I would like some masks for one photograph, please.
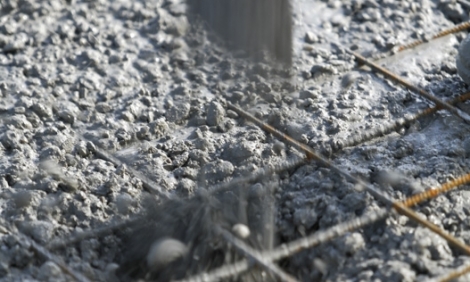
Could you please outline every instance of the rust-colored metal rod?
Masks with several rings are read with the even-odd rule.
[[[313,149],[306,145],[281,132],[273,127],[263,122],[247,112],[227,101],[227,107],[232,110],[236,112],[241,116],[254,123],[261,128],[269,133],[270,133],[286,143],[305,153],[308,160],[314,159],[323,165],[329,167],[329,168],[343,176],[349,181],[356,183],[362,187],[364,187],[376,198],[380,200],[384,203],[390,205],[393,203],[390,197],[381,192],[370,185],[359,179],[353,176],[347,172],[342,170],[329,162],[326,158],[316,153]]]
[[[324,242],[326,239],[330,240],[336,237],[365,226],[379,220],[384,218],[389,214],[389,210],[385,209],[382,209],[373,214],[360,217],[333,227],[324,231],[320,231],[306,238],[300,239],[297,242],[295,241],[276,248],[273,252],[284,252],[281,257],[279,253],[278,255],[274,255],[273,258],[277,259],[281,259],[287,256],[289,256],[306,248],[312,247]],[[412,207],[427,200],[434,198],[441,194],[451,190],[459,186],[470,183],[470,173],[446,183],[437,188],[431,188],[425,191],[412,196],[402,201],[398,201],[394,202],[393,207],[399,212],[403,210],[403,207]],[[285,253],[286,250],[291,250],[287,253]],[[467,245],[464,249],[468,249]],[[405,208],[405,213],[407,212]],[[341,226],[340,228],[335,228]]]
[[[381,66],[357,53],[349,51],[352,55],[356,57],[357,60],[367,65],[376,71],[381,73],[388,78],[401,84],[410,90],[433,102],[438,106],[442,107],[463,120],[468,123],[470,123],[470,116],[464,112],[458,109],[434,96],[430,94],[424,90],[414,85]]]
[[[464,265],[464,266],[452,271],[451,272],[444,275],[435,279],[430,280],[430,281],[447,282],[454,281],[454,279],[455,279],[466,274],[470,272],[470,264],[466,265]]]
[[[399,212],[416,221],[431,230],[445,239],[450,243],[459,248],[464,252],[470,255],[470,247],[469,247],[448,233],[444,231],[437,226],[425,220],[412,210],[400,203],[393,200],[387,195],[373,187],[372,185],[353,176],[347,172],[335,166],[326,159],[315,152],[313,149],[306,145],[281,132],[269,125],[263,122],[247,112],[236,106],[228,102],[227,103],[227,107],[233,110],[242,116],[259,126],[263,129],[284,141],[305,152],[308,158],[314,159],[346,178],[348,180],[364,188],[372,195],[386,205],[391,205]]]
[[[264,252],[260,255],[267,261],[273,261],[285,258],[306,249],[314,247],[350,232],[366,226],[387,217],[390,214],[391,208],[384,208],[372,213],[366,214],[339,224],[324,230],[319,231],[309,236],[282,245],[271,251]],[[400,203],[405,206],[410,207],[435,197],[456,187],[470,182],[470,174],[466,174],[454,180],[448,182],[437,188],[432,188],[408,198]],[[195,276],[183,281],[189,282],[212,281],[217,281],[221,279],[233,276],[247,270],[250,266],[246,260],[242,260],[233,264],[227,265],[208,273]],[[448,280],[441,281],[448,281],[466,272],[457,272]],[[465,271],[470,271],[470,267]]]
[[[436,225],[426,220],[407,207],[403,204],[399,202],[394,202],[393,206],[396,211],[410,218],[424,226],[443,238],[449,243],[455,246],[468,255],[470,255],[470,247],[463,242],[464,241],[459,240],[453,236],[449,233],[440,228]]]
[[[470,28],[470,21],[465,21],[451,28],[445,30],[436,34],[431,37],[431,40],[437,39],[448,35],[451,34],[466,30]],[[413,48],[426,42],[427,41],[421,40],[417,40],[415,41],[401,46],[397,48],[397,52],[399,52],[404,51],[404,50]]]
[[[367,214],[357,218],[336,225],[325,230],[319,231],[307,237],[301,238],[286,244],[282,244],[273,250],[263,252],[259,255],[266,261],[275,261],[292,255],[302,250],[310,248],[329,241],[346,233],[370,224],[387,216],[390,212],[390,207],[387,209],[381,209],[376,212]],[[204,273],[196,275],[184,280],[178,282],[205,282],[220,281],[239,274],[249,269],[252,265],[245,259],[228,265],[225,265],[208,273]]]
[[[423,192],[414,195],[408,198],[401,202],[404,205],[409,207],[414,206],[420,203],[425,201],[436,197],[441,194],[451,190],[458,186],[466,184],[470,182],[470,173],[469,173],[443,184],[439,188],[433,189],[429,189]]]
[[[380,53],[377,53],[371,56],[371,59],[376,60],[380,60],[406,50],[414,48],[422,44],[429,42],[430,40],[434,40],[451,34],[463,31],[470,28],[470,21],[466,21],[459,24],[451,28],[442,31],[432,36],[431,36],[429,40],[421,40],[421,39],[399,46],[392,48],[392,50]]]
[[[443,109],[440,105],[436,105],[436,106],[428,108],[413,115],[406,115],[396,120],[392,123],[388,125],[379,127],[375,129],[365,133],[357,134],[347,138],[348,139],[335,142],[330,142],[331,144],[332,152],[334,153],[348,147],[354,146],[359,144],[387,134],[415,121],[425,116],[430,115],[442,109]],[[447,102],[454,105],[460,102],[463,102],[470,99],[470,91]]]

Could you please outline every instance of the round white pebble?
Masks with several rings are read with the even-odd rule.
[[[149,268],[154,269],[159,269],[165,266],[179,258],[184,256],[188,251],[187,246],[183,243],[177,240],[170,238],[165,238],[156,241],[152,245],[147,255],[147,264]]]
[[[235,224],[232,228],[232,231],[239,237],[243,239],[244,239],[250,236],[250,229],[246,225],[238,223],[239,224]]]

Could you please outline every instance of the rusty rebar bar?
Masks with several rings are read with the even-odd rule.
[[[261,253],[266,261],[274,261],[291,256],[303,250],[314,247],[350,232],[366,226],[382,219],[388,216],[392,210],[391,207],[383,208],[378,210],[336,225],[324,230],[319,231],[311,235],[279,246],[273,250]],[[448,182],[436,188],[431,188],[425,191],[410,197],[398,203],[402,206],[411,207],[444,193],[459,186],[470,182],[470,174],[466,174],[454,180]],[[233,264],[223,266],[209,273],[200,274],[181,281],[188,282],[214,281],[236,275],[249,269],[250,265],[246,260],[242,260]],[[441,281],[448,281],[470,271],[470,265],[467,269],[456,272],[447,280]]]
[[[330,141],[330,145],[333,153],[337,152],[345,148],[357,145],[385,135],[389,133],[405,126],[425,116],[430,115],[442,109],[443,109],[440,105],[435,105],[437,106],[427,108],[415,114],[404,115],[404,116],[398,119],[387,125],[382,125],[370,131],[353,135],[344,140],[336,141]],[[470,99],[470,91],[447,102],[454,105],[460,102],[463,102]]]
[[[381,73],[388,78],[401,84],[410,90],[431,101],[437,105],[435,106],[439,106],[465,121],[465,122],[470,123],[470,116],[466,113],[453,106],[446,102],[430,94],[426,91],[414,85],[402,78],[383,67],[368,59],[357,53],[352,51],[347,51],[351,54],[356,57],[357,60],[370,67],[374,70]]]
[[[456,33],[470,28],[470,21],[466,21],[448,29],[446,29],[432,36],[430,39],[431,40],[437,39],[446,36],[450,34]],[[425,40],[417,40],[410,43],[401,46],[397,48],[397,52],[400,52],[409,49],[413,48],[426,42],[428,42]]]

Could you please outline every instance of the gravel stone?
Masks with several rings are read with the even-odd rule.
[[[169,131],[169,127],[167,123],[164,120],[160,119],[150,123],[150,132],[156,136],[157,138],[162,137]]]
[[[92,281],[184,280],[174,275],[205,271],[240,256],[213,232],[212,222],[231,229],[255,249],[271,249],[279,243],[293,241],[384,207],[372,195],[314,161],[217,193],[202,193],[218,183],[241,177],[251,177],[256,170],[285,164],[300,153],[231,110],[225,110],[225,101],[232,102],[270,125],[321,152],[344,171],[368,181],[397,201],[466,174],[470,152],[467,124],[443,110],[368,141],[369,133],[382,131],[401,118],[413,115],[429,106],[427,100],[361,67],[345,47],[374,60],[386,54],[379,64],[443,100],[450,100],[468,91],[470,60],[465,33],[449,34],[445,39],[431,40],[430,36],[469,19],[470,5],[464,0],[381,1],[365,0],[291,1],[294,15],[293,66],[277,66],[262,51],[253,62],[242,52],[229,52],[212,33],[191,17],[183,0],[141,1],[62,1],[0,0],[0,177],[2,218],[44,246],[52,239],[67,240],[70,236],[148,214],[149,232],[136,244],[127,242],[128,231],[139,233],[133,225],[110,233],[93,236],[52,252],[57,258]],[[385,219],[285,259],[280,267],[301,281],[428,281],[468,262],[440,238],[403,216],[391,215]],[[0,226],[0,277],[6,281],[70,281],[53,262],[39,258],[27,242]],[[416,212],[464,242],[470,242],[468,192],[461,188],[415,207]],[[389,58],[397,47],[419,39],[430,42]],[[161,253],[158,246],[166,238],[185,246]],[[273,280],[254,270],[239,280]],[[170,198],[148,194],[152,183],[170,194]],[[132,261],[132,278],[121,275],[125,257]],[[239,224],[247,227],[250,235],[241,235],[244,227],[237,231]],[[467,102],[457,106],[469,113]],[[126,255],[125,250],[135,251],[136,257]],[[246,206],[243,197],[243,186],[247,192]],[[274,195],[268,195],[266,187],[272,188]],[[236,27],[245,22],[238,17]]]
[[[328,64],[319,64],[313,66],[310,71],[312,75],[313,78],[318,78],[322,76],[336,74],[338,73],[338,70],[332,66]]]
[[[186,195],[192,195],[196,188],[196,183],[192,180],[187,178],[183,178],[178,182],[177,189],[181,191]]]
[[[62,110],[60,111],[59,111],[58,115],[62,121],[71,125],[73,125],[76,119],[76,118],[75,114],[71,111],[67,110]]]
[[[52,117],[52,113],[51,109],[47,107],[47,106],[40,103],[34,103],[32,107],[33,111],[40,117],[44,118],[48,118]]]
[[[225,114],[225,110],[221,104],[217,102],[213,101],[209,104],[209,106],[207,111],[207,115],[206,122],[207,120],[207,125],[212,126],[217,126],[221,124],[224,118]]]
[[[65,276],[64,276],[62,271],[58,265],[51,261],[46,261],[40,268],[39,270],[38,279],[42,281],[66,281]]]
[[[33,127],[31,123],[27,120],[26,116],[22,115],[15,115],[15,116],[8,118],[5,122],[6,124],[11,125],[18,129],[32,129]]]
[[[26,234],[30,236],[36,241],[42,244],[49,242],[54,232],[55,227],[52,223],[45,221],[35,221],[33,222],[23,222],[20,227],[21,230]]]
[[[190,111],[190,104],[188,103],[182,103],[175,105],[168,110],[165,116],[168,122],[179,123],[183,122],[186,118],[188,118]]]
[[[201,172],[199,176],[199,182],[204,185],[213,184],[224,180],[228,177],[231,176],[234,170],[233,164],[227,161],[218,160],[218,161],[208,163],[202,167]]]
[[[318,36],[311,32],[307,32],[305,35],[305,39],[304,39],[306,43],[312,44],[317,43],[319,42],[319,38]]]
[[[19,191],[12,196],[16,208],[20,209],[23,208],[28,207],[31,203],[33,199],[33,195],[31,191]]]
[[[167,238],[168,239],[163,239],[156,242],[152,245],[149,251],[146,259],[147,264],[150,269],[159,269],[180,258],[186,255],[187,251],[187,246],[181,242],[175,239]]]
[[[365,246],[365,242],[363,237],[362,234],[358,233],[359,232],[355,232],[345,236],[344,240],[339,248],[341,250],[347,255],[353,255],[358,251],[364,248]]]
[[[302,99],[306,99],[310,98],[313,99],[317,99],[319,95],[319,93],[315,91],[308,90],[304,90],[299,93],[299,98]]]
[[[86,157],[89,153],[85,142],[79,142],[75,147],[75,152],[81,157]]]
[[[239,224],[235,224],[232,228],[232,231],[239,237],[243,239],[245,239],[249,237],[250,235],[250,229],[246,225],[238,223]]]
[[[128,111],[124,111],[121,116],[121,117],[123,120],[131,123],[134,122],[135,118],[135,117],[132,113]]]
[[[256,143],[247,141],[241,141],[243,142],[232,144],[227,144],[223,154],[224,159],[229,160],[236,163],[240,163],[253,156],[257,153]]]
[[[293,217],[293,221],[296,226],[301,226],[307,229],[309,229],[315,224],[318,222],[318,215],[315,210],[305,208],[303,209],[298,209],[294,212]]]

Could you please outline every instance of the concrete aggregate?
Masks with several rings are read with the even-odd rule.
[[[294,240],[383,207],[370,195],[327,168],[311,162],[290,170],[236,187],[247,195],[232,189],[212,198],[201,195],[236,178],[249,176],[259,169],[291,160],[299,153],[226,107],[226,101],[234,103],[281,131],[325,154],[339,167],[366,180],[398,201],[467,173],[470,144],[467,125],[443,110],[371,141],[333,152],[336,145],[363,138],[371,130],[384,129],[389,123],[430,106],[423,98],[357,65],[347,48],[368,57],[381,52],[394,52],[398,46],[416,40],[429,41],[431,35],[468,19],[470,8],[466,1],[422,0],[311,1],[292,0],[294,15],[294,53],[292,69],[283,69],[266,61],[250,62],[242,52],[228,52],[213,33],[203,29],[187,14],[185,4],[178,0],[132,1],[27,1],[5,0],[0,2],[0,215],[37,243],[46,246],[52,240],[103,227],[117,220],[124,220],[143,214],[148,218],[140,238],[141,229],[129,226],[111,234],[87,238],[52,251],[71,268],[93,281],[116,281],[123,272],[136,280],[150,278],[160,281],[172,279],[185,265],[191,275],[200,271],[184,254],[201,256],[200,267],[220,265],[216,250],[226,250],[225,263],[242,258],[210,231],[210,223],[217,223],[260,250]],[[446,241],[402,215],[392,214],[386,219],[290,257],[278,265],[301,281],[425,281],[453,270],[469,261]],[[379,60],[380,64],[441,99],[452,99],[469,90],[467,37],[457,33]],[[25,241],[0,226],[0,281],[71,281],[71,277],[52,260],[39,257]],[[419,214],[467,243],[470,239],[467,185],[415,208]],[[147,182],[132,171],[136,170],[171,196],[186,199],[165,201],[163,196],[150,196]],[[103,150],[119,161],[99,157]],[[256,271],[253,277],[243,276],[241,280],[258,281]],[[467,102],[457,106],[468,113]],[[161,249],[163,237],[171,243]],[[137,263],[127,265],[129,257]]]

